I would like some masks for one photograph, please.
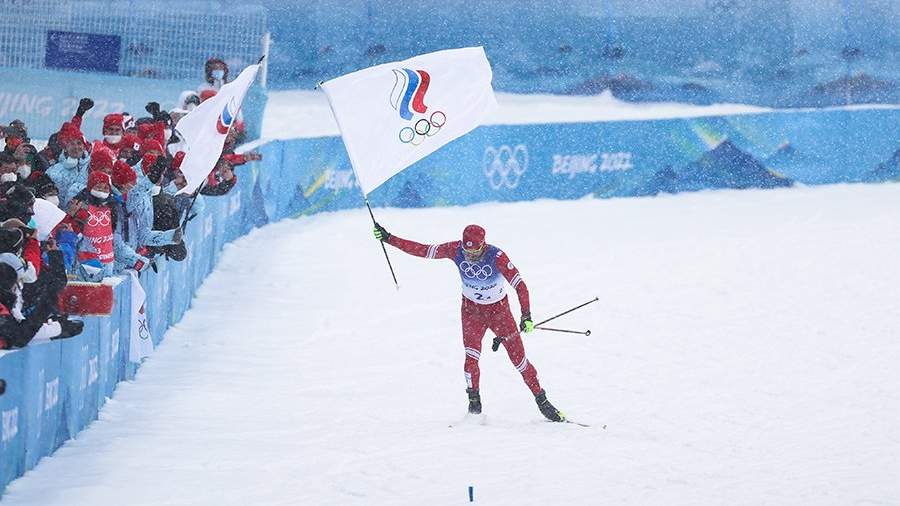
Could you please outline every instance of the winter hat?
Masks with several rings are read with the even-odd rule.
[[[94,171],[89,174],[87,185],[87,188],[89,191],[94,189],[95,186],[101,183],[104,183],[111,186],[111,179],[109,175],[104,172],[98,171]]]
[[[102,146],[95,149],[91,155],[89,166],[89,172],[99,171],[108,172],[112,171],[115,158],[113,151],[105,147]]]
[[[103,131],[114,126],[122,127],[124,130],[124,116],[120,113],[113,113],[105,116],[103,120]]]
[[[137,135],[133,134],[125,134],[123,137],[122,142],[119,149],[131,149],[135,151],[135,152],[139,152],[141,148],[141,139]]]
[[[478,250],[484,245],[486,232],[480,225],[471,224],[465,227],[463,234],[462,245],[463,249],[474,250]]]
[[[141,162],[141,168],[144,175],[147,175],[158,159],[158,155],[151,153],[147,153],[143,155]]]
[[[201,102],[204,102],[209,99],[213,97],[217,94],[217,91],[213,89],[205,89],[200,92],[200,96]]]
[[[150,151],[156,151],[161,153],[165,152],[161,143],[154,139],[146,139],[141,143],[141,147],[140,151],[143,153],[146,153]]]
[[[149,139],[156,140],[161,144],[165,142],[164,129],[164,124],[156,122],[150,118],[141,118],[137,123],[137,134],[142,142]]]
[[[128,184],[136,183],[136,173],[128,164],[122,161],[116,161],[113,167],[112,181],[114,185],[120,188]]]
[[[62,147],[65,147],[69,142],[76,141],[80,141],[84,144],[84,137],[78,126],[77,126],[70,122],[65,122],[58,133],[57,140]]]

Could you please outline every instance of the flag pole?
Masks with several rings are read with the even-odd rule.
[[[379,241],[381,245],[385,258],[390,270],[396,289],[399,290],[399,284],[398,282],[383,241]],[[374,226],[376,222],[371,206],[369,202],[367,196],[364,196],[364,200],[369,213]]]
[[[393,268],[383,241],[379,241],[386,261],[390,271],[397,290],[400,288]],[[368,199],[366,190],[360,187],[363,195],[365,204],[367,208],[373,223],[373,225],[377,224],[371,207]],[[326,98],[328,99],[328,103],[339,129],[342,133],[340,122],[329,97],[326,92]],[[356,168],[354,163],[352,154],[347,150],[348,157],[351,163],[351,168],[357,181],[359,181],[359,177],[356,173]],[[325,81],[319,81],[315,87],[315,89],[322,89],[322,85]]]

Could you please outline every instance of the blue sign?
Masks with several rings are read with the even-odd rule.
[[[48,31],[45,58],[45,67],[68,70],[118,73],[119,68],[121,37],[114,35],[110,35],[57,31]]]

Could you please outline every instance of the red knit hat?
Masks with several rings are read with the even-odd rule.
[[[58,142],[62,147],[72,141],[80,141],[84,144],[84,138],[82,133],[78,127],[70,122],[64,122],[58,134],[57,139]]]
[[[94,189],[95,186],[101,183],[104,183],[108,185],[112,185],[110,176],[104,172],[98,171],[94,171],[89,174],[87,185],[87,188],[89,191]]]
[[[217,91],[213,89],[205,89],[200,92],[200,95],[201,103],[213,97],[217,94]]]
[[[136,182],[136,173],[126,162],[119,160],[121,161],[116,161],[113,167],[112,181],[114,185],[120,188],[126,185],[131,184]]]
[[[103,130],[115,126],[122,127],[124,130],[124,116],[120,113],[113,113],[105,116],[103,120]]]
[[[141,140],[154,137],[156,134],[157,128],[154,123],[142,123],[137,126],[137,135]]]
[[[478,250],[485,244],[485,230],[479,225],[472,224],[467,226],[466,226],[463,232],[462,245],[463,249],[472,250]]]
[[[91,155],[89,166],[89,171],[92,172],[96,171],[111,172],[116,158],[113,151],[101,145],[100,147],[95,148]]]
[[[146,153],[150,151],[156,151],[160,153],[166,153],[161,143],[154,139],[145,139],[141,145],[141,153]]]
[[[137,135],[133,134],[125,134],[120,145],[119,149],[131,149],[139,153],[141,146],[141,139]]]
[[[152,166],[157,162],[158,156],[152,153],[145,153],[142,157],[141,164],[141,168],[144,175],[148,174]]]

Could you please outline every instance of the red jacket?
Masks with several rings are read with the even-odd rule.
[[[435,245],[427,245],[400,238],[392,234],[386,242],[409,254],[420,257],[434,259],[449,259],[456,262],[456,258],[460,255],[461,241],[456,241]],[[503,251],[497,249],[496,260],[492,262],[506,280],[516,291],[522,313],[530,315],[530,299],[527,287],[518,270]],[[488,254],[491,246],[486,244],[484,255]]]

